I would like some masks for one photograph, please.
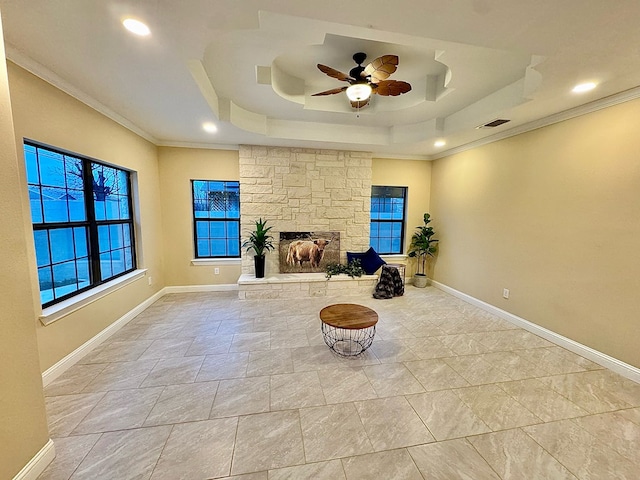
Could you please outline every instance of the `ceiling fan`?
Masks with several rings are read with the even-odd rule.
[[[352,57],[358,66],[351,69],[348,75],[332,68],[321,64],[317,65],[318,69],[330,77],[349,83],[349,86],[340,87],[313,94],[312,96],[320,96],[336,94],[345,91],[353,107],[358,109],[366,106],[369,102],[371,94],[386,96],[396,96],[411,91],[411,86],[408,82],[386,79],[397,70],[398,56],[394,55],[384,55],[375,59],[366,66],[361,66],[367,57],[366,53],[358,52]]]

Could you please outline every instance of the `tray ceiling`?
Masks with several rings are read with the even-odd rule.
[[[320,5],[296,1],[133,1],[71,0],[56,3],[46,0],[0,1],[8,58],[51,82],[160,145],[228,146],[252,144],[367,150],[379,155],[429,158],[491,137],[625,91],[633,93],[640,82],[640,28],[640,1],[620,0],[614,6],[607,0],[540,1],[512,0],[395,1],[392,8],[375,8],[375,2],[367,4],[326,1]],[[360,50],[368,55],[366,63],[386,53],[400,56],[398,68],[391,78],[410,82],[413,90],[399,97],[373,96],[370,105],[356,112],[343,94],[313,98],[312,93],[347,85],[318,71],[318,62],[346,73],[355,65],[351,57]],[[144,20],[153,32],[148,38],[133,37],[119,23],[127,15]],[[586,81],[598,82],[597,89],[579,96],[570,92],[573,85]],[[474,128],[500,117],[511,121],[492,130]],[[217,125],[216,134],[204,132],[201,123],[209,121]],[[446,140],[445,147],[434,147],[435,140]]]

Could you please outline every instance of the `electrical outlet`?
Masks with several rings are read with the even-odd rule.
[[[148,279],[148,285],[150,285],[151,286],[153,282],[152,277],[149,276]]]
[[[503,290],[503,298],[508,299],[510,294],[510,293],[509,289],[505,288]]]
[[[219,275],[220,271],[219,268],[214,268],[214,273],[215,275]]]

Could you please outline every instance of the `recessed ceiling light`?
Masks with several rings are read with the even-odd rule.
[[[208,133],[214,133],[218,131],[217,127],[214,123],[210,122],[204,122],[202,126],[203,130],[204,130]]]
[[[576,85],[572,90],[572,92],[577,93],[583,93],[591,90],[595,88],[597,83],[593,82],[586,82],[588,83],[584,83]]]
[[[442,147],[446,145],[446,141],[442,140],[437,140],[439,141],[435,141],[434,144],[435,147]]]
[[[148,26],[142,22],[138,20],[131,18],[127,18],[122,21],[125,28],[131,32],[137,35],[142,36],[147,36],[150,34],[150,30]]]

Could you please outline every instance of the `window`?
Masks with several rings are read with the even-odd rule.
[[[193,202],[195,254],[196,258],[219,258],[240,257],[240,209],[239,182],[235,181],[192,180],[192,190]]]
[[[406,199],[407,187],[372,186],[371,203],[370,246],[380,254],[401,254],[404,242],[404,225],[406,205]]]
[[[131,189],[129,172],[80,156],[30,142],[25,142],[24,150],[41,300],[44,308],[136,269],[133,229]]]

